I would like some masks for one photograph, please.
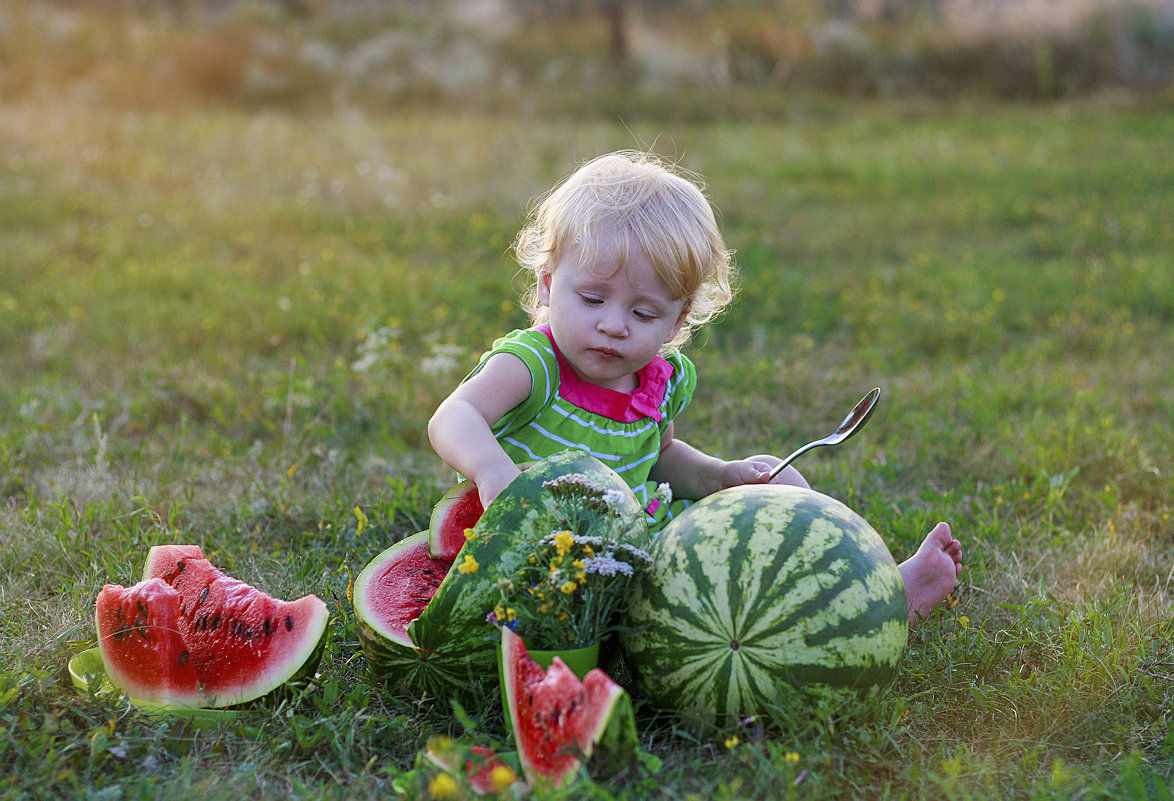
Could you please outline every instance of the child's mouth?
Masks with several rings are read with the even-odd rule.
[[[604,348],[595,348],[591,350],[605,360],[612,360],[620,358],[620,354],[616,351]]]

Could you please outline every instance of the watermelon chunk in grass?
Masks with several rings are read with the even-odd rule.
[[[105,585],[95,602],[95,619],[102,661],[111,683],[133,700],[167,708],[227,707],[249,702],[315,670],[325,644],[329,617],[325,603],[312,594],[295,601],[281,601],[221,572],[206,559],[198,545],[152,547],[146,562],[144,580],[135,586]]]
[[[508,629],[502,629],[502,667],[506,709],[517,745],[519,761],[526,779],[531,786],[559,788],[577,775],[586,760],[596,775],[611,775],[634,766],[637,759],[637,738],[633,710],[628,694],[601,669],[593,669],[581,680],[557,655],[545,672],[529,655],[522,638]]]

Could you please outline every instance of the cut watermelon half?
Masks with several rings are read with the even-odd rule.
[[[451,567],[452,559],[432,557],[429,553],[428,532],[419,532],[388,548],[369,563],[355,580],[353,588],[356,610],[361,623],[367,625],[382,638],[401,647],[413,649],[417,647],[406,630],[428,604]]]
[[[329,615],[325,604],[313,594],[291,602],[275,599],[237,579],[225,575],[204,558],[199,546],[156,546],[147,557],[144,580],[131,588],[107,584],[96,600],[95,615],[103,662],[112,683],[133,699],[169,705],[199,707],[224,707],[251,701],[316,668],[325,640]]]
[[[546,672],[530,658],[522,638],[508,629],[502,629],[502,667],[504,678],[506,711],[512,726],[521,766],[528,783],[534,786],[559,787],[578,773],[580,766],[602,746],[606,748],[608,761],[635,760],[637,739],[631,702],[626,692],[600,668],[591,669],[582,681],[557,655]]]

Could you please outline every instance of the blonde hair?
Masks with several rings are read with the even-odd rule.
[[[554,271],[566,252],[576,246],[583,250],[587,264],[599,253],[599,240],[611,233],[627,233],[631,236],[612,236],[618,247],[618,263],[624,264],[629,240],[636,242],[651,263],[659,280],[667,287],[673,299],[685,299],[687,312],[684,324],[666,349],[678,348],[687,343],[695,329],[717,316],[733,298],[734,264],[718,228],[712,206],[703,193],[700,183],[685,177],[679,169],[646,152],[622,151],[591,159],[542,198],[529,214],[529,221],[516,238],[514,249],[519,264],[536,282],[543,271]],[[523,305],[535,324],[547,322],[548,310],[539,303],[535,285],[523,296]]]

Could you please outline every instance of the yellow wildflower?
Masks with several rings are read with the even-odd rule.
[[[361,536],[363,532],[369,525],[369,520],[359,505],[355,505],[353,512],[357,520],[356,536]]]
[[[447,774],[442,773],[435,777],[429,784],[429,791],[432,796],[440,801],[445,801],[456,797],[459,792],[459,786],[455,780]]]
[[[466,540],[471,540],[475,538],[475,533],[473,528],[466,528],[463,533]]]
[[[725,740],[724,744],[727,749],[731,750],[737,746],[739,742],[739,738],[736,736],[731,736]]]
[[[560,591],[565,594],[571,594],[575,592],[578,587],[577,583],[573,581],[567,581],[560,586]]]
[[[491,770],[491,781],[495,793],[501,794],[508,788],[517,781],[517,776],[514,771],[504,764],[498,764]]]
[[[791,751],[784,755],[784,760],[785,762],[794,764],[800,761],[800,756],[797,752]]]
[[[516,618],[516,610],[511,607],[505,609],[506,614],[505,618],[507,622],[513,622]]]
[[[476,572],[479,568],[479,564],[471,554],[466,554],[462,562],[456,567],[460,572],[466,574],[470,574]]]
[[[561,557],[567,555],[574,544],[574,538],[569,530],[565,530],[555,535],[554,542],[557,554]]]
[[[967,629],[969,626],[969,619],[967,615],[962,615],[958,617],[958,622],[962,629]]]

